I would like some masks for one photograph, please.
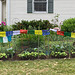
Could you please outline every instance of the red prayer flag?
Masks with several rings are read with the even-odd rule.
[[[21,28],[20,33],[27,34],[28,30],[22,30]]]
[[[61,35],[64,36],[64,32],[62,31],[57,31],[57,35]]]

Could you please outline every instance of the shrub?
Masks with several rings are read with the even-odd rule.
[[[14,25],[12,25],[13,30],[26,29],[30,29],[30,27],[33,29],[37,29],[38,30],[39,29],[44,30],[42,29],[47,29],[52,28],[52,24],[49,24],[51,23],[47,20],[34,20],[30,21],[22,20],[22,21],[17,23]]]
[[[61,27],[62,32],[63,31],[70,32],[75,31],[75,18],[72,18],[68,19],[64,21],[62,26]]]

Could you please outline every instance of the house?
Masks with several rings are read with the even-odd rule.
[[[9,25],[14,24],[16,22],[23,20],[35,20],[33,19],[38,20],[40,19],[47,20],[51,21],[54,17],[55,14],[60,14],[59,18],[59,22],[69,18],[71,18],[75,17],[75,0],[0,0],[0,23],[3,19],[3,21],[6,20],[8,26]]]

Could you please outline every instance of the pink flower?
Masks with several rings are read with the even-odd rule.
[[[1,25],[1,24],[0,23],[0,25]]]
[[[0,23],[5,23],[3,21]]]
[[[1,23],[5,26],[6,26],[6,23],[2,21]]]

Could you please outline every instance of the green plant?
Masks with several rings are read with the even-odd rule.
[[[70,32],[75,31],[75,18],[72,18],[68,19],[64,21],[62,27],[61,25],[61,30],[66,32]]]
[[[0,58],[4,58],[3,57],[7,58],[7,57],[6,53],[0,53]]]
[[[51,56],[56,57],[60,57],[67,56],[67,53],[65,52],[56,52],[52,51],[51,54]]]
[[[35,20],[29,21],[23,20],[20,22],[14,24],[16,25],[12,25],[13,30],[25,29],[29,30],[33,29],[37,29],[38,30],[39,29],[44,30],[42,29],[47,29],[52,28],[52,24],[49,24],[51,23],[47,20]]]

